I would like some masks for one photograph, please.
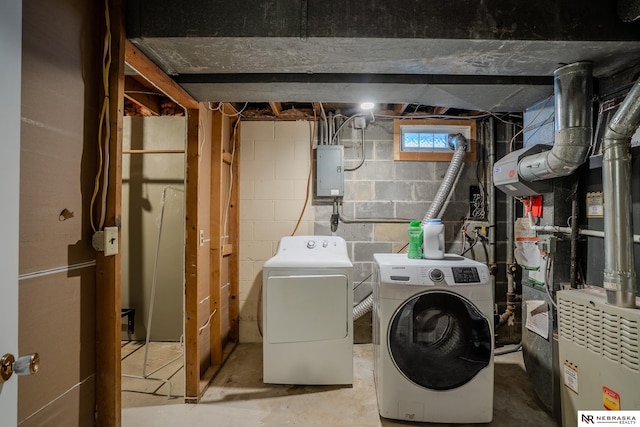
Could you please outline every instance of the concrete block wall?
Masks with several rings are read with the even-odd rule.
[[[336,233],[347,241],[349,254],[354,264],[354,301],[358,302],[370,293],[374,262],[373,253],[389,253],[402,251],[407,242],[407,229],[409,220],[422,220],[434,197],[449,166],[448,162],[395,161],[393,157],[393,121],[383,121],[377,120],[369,125],[365,131],[365,163],[353,172],[345,171],[345,192],[342,205],[342,215],[346,218],[405,218],[407,223],[340,223]],[[462,225],[469,214],[469,185],[478,185],[477,162],[465,163],[456,187],[452,192],[442,217],[445,227],[446,251],[460,254],[463,249]],[[361,161],[362,131],[348,127],[341,134],[340,143],[345,146],[345,168],[354,167]],[[330,220],[334,208],[330,203],[317,201],[315,207],[315,217],[314,234],[319,235],[331,234]],[[480,244],[475,249],[464,255],[486,262],[486,255]]]
[[[263,263],[275,254],[280,239],[293,233],[307,195],[307,184],[311,166],[310,154],[313,123],[304,121],[289,122],[257,121],[243,121],[241,125],[240,156],[240,311],[240,342],[261,342],[258,324],[259,306],[262,278]],[[310,200],[296,235],[313,235],[314,213]]]
[[[261,342],[257,323],[263,263],[275,253],[280,238],[291,234],[305,199],[309,164],[310,132],[313,125],[309,122],[242,122],[241,140],[240,179],[241,255],[240,276],[240,338],[242,342]],[[374,253],[401,252],[406,244],[408,220],[421,220],[428,209],[449,166],[449,162],[426,162],[394,161],[393,156],[393,122],[376,120],[365,131],[365,163],[357,171],[345,172],[345,194],[343,198],[342,215],[347,218],[406,218],[407,223],[340,223],[335,234],[347,240],[349,255],[354,265],[354,301],[359,301],[371,292]],[[462,228],[469,213],[469,186],[478,184],[483,164],[478,161],[465,163],[456,187],[449,198],[442,218],[445,225],[446,251],[459,254],[471,243],[463,238]],[[497,190],[496,257],[498,271],[496,278],[496,302],[500,313],[504,309],[506,298],[505,258],[506,254],[505,196]],[[331,235],[330,218],[333,211],[331,200],[314,200],[313,206],[309,204],[300,228],[296,234]],[[348,128],[342,132],[341,142],[345,147],[345,167],[354,167],[359,163],[362,137],[359,130]],[[513,132],[509,126],[496,120],[497,159],[504,155]],[[487,261],[487,245],[479,243],[464,256],[483,262]],[[502,328],[501,333],[506,335],[504,342],[519,341],[519,327]],[[477,150],[479,159],[486,159],[480,125]]]

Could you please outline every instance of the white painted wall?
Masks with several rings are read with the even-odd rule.
[[[307,181],[311,166],[310,156],[313,123],[305,121],[286,122],[243,121],[241,125],[240,182],[240,342],[261,342],[257,321],[259,297],[262,279],[262,269],[264,262],[273,256],[282,237],[291,235],[303,208],[307,190]],[[295,235],[313,235],[314,219],[310,196],[305,215]]]
[[[122,234],[121,245],[122,307],[135,308],[135,330],[134,339],[144,340],[147,332],[153,280],[156,263],[156,249],[158,257],[155,294],[150,339],[154,341],[179,341],[183,331],[183,319],[185,222],[184,208],[185,204],[184,185],[185,154],[166,154],[124,154],[122,164]],[[123,121],[123,150],[134,149],[159,150],[184,150],[186,141],[186,118],[179,116],[164,116],[160,117],[125,117]],[[162,210],[162,194],[166,187],[160,246],[157,248]],[[123,340],[127,338],[127,333],[122,333]]]
[[[2,296],[0,300],[0,321],[2,325],[0,333],[0,354],[11,353],[18,358],[18,251],[20,136],[21,84],[21,73],[22,1],[11,0],[3,3],[0,19],[0,56],[3,64],[0,68],[0,92],[2,99],[0,106],[0,129],[2,129],[2,156],[0,156],[0,196],[3,202],[0,206],[0,228],[3,238],[3,244],[0,250],[0,280],[2,284]],[[0,417],[2,425],[9,427],[17,424],[17,379],[14,375],[9,381],[0,385]]]

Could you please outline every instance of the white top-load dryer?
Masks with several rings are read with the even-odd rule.
[[[263,269],[263,382],[268,383],[310,385],[353,384],[353,305],[352,264],[347,253],[346,242],[338,236],[292,236],[281,239],[276,255],[266,262]]]
[[[446,423],[485,423],[492,421],[494,384],[493,339],[493,292],[487,265],[452,254],[445,254],[444,259],[408,259],[407,254],[375,254],[376,266],[376,279],[374,283],[373,333],[374,353],[374,373],[379,411],[383,417],[411,421]]]

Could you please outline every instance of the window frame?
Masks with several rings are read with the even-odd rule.
[[[468,127],[470,136],[468,140],[469,144],[465,158],[465,162],[471,162],[476,161],[476,146],[477,130],[476,121],[471,119],[394,119],[394,160],[411,161],[425,161],[446,162],[451,161],[453,155],[453,151],[420,151],[416,150],[406,151],[402,151],[401,131],[403,126],[430,126],[436,128],[446,126],[459,126]]]

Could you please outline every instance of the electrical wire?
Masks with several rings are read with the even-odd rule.
[[[365,147],[364,149],[365,141],[365,129],[363,128],[360,130],[362,131],[361,150],[361,159],[359,163],[354,167],[349,167],[351,168],[344,167],[344,171],[354,171],[358,169],[364,164],[365,160]]]
[[[527,129],[531,128],[531,126],[542,112],[548,103],[553,97],[548,97],[545,101],[543,105],[542,105],[529,124],[521,129],[516,133],[514,134],[509,143],[509,152],[513,152],[513,145],[516,138]],[[554,113],[553,114],[552,112],[551,117],[553,117]],[[546,118],[545,122],[548,120]]]
[[[236,150],[237,136],[237,128],[240,122],[239,118],[234,124],[233,131],[230,137],[232,148],[231,155],[231,159],[229,167],[229,186],[226,205],[225,208],[225,213],[223,223],[223,228],[222,230],[224,238],[229,238],[228,227],[228,220],[230,212],[232,192],[234,180],[233,179],[233,168]]]
[[[235,114],[227,114],[222,110],[225,110],[221,107],[225,104],[223,102],[219,102],[217,107],[215,108],[211,107],[211,102],[210,102],[208,103],[207,104],[207,109],[211,111],[216,111],[220,112],[223,116],[228,117],[244,117],[241,113],[246,109],[249,103],[250,102],[245,102],[245,103],[241,110],[236,112]]]
[[[305,212],[310,198],[312,177],[313,167],[313,149],[314,137],[316,130],[316,120],[315,109],[314,112],[314,119],[313,124],[311,128],[310,141],[310,160],[309,171],[307,179],[307,189],[304,203],[295,227],[290,236],[294,236],[297,231]]]
[[[551,293],[549,286],[550,274],[552,267],[553,261],[551,257],[544,257],[547,261],[545,269],[545,280],[544,287],[552,305],[557,309],[557,306],[554,297]]]
[[[355,118],[360,116],[364,116],[365,115],[359,113],[351,116],[346,119],[334,133],[331,138],[330,143],[330,145],[333,145],[336,138],[339,134],[343,128],[345,126],[351,121]]]
[[[90,224],[94,233],[104,226],[104,220],[106,213],[106,198],[108,179],[108,149],[105,142],[105,148],[103,151],[103,135],[102,128],[106,127],[106,136],[105,140],[107,143],[110,136],[109,109],[109,72],[112,58],[111,55],[111,35],[109,5],[109,0],[105,0],[105,35],[104,39],[102,72],[103,88],[103,100],[99,118],[98,139],[98,169],[94,183],[94,190],[91,198],[89,215],[90,219]],[[101,217],[97,227],[94,218],[94,208],[98,193],[100,190],[100,179],[104,169],[105,173],[105,179],[103,182],[102,208]],[[104,158],[103,152],[106,153],[107,159]]]
[[[476,231],[476,235],[475,238],[470,246],[459,255],[463,256],[468,252],[473,249],[478,242],[479,240],[479,235]]]

